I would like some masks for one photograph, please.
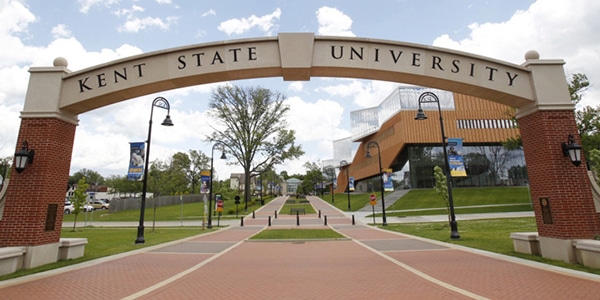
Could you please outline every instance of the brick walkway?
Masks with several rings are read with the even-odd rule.
[[[357,223],[353,226],[351,219],[316,197],[310,199],[311,203],[321,214],[300,215],[298,220],[295,215],[274,214],[284,204],[284,198],[279,198],[244,220],[244,226],[236,226],[172,243],[151,247],[42,274],[0,282],[0,299],[270,299],[528,299],[600,299],[600,276],[585,274],[488,253],[389,232]],[[247,241],[249,237],[266,228],[333,228],[349,239],[318,241]]]

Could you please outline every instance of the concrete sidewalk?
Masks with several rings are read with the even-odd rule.
[[[318,198],[309,196],[309,201],[321,214],[294,215],[274,214],[283,204],[286,198],[280,197],[256,212],[255,218],[245,218],[244,226],[234,225],[218,231],[26,277],[0,282],[0,299],[280,299],[540,299],[597,299],[600,294],[600,276],[578,272],[496,254],[386,231],[357,222],[354,226],[347,215]],[[347,238],[334,240],[274,241],[254,240],[248,239],[260,231],[272,228],[332,228]]]

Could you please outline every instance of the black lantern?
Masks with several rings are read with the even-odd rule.
[[[25,168],[28,163],[32,163],[33,162],[34,154],[34,150],[29,150],[28,147],[28,143],[29,142],[25,141],[22,144],[22,148],[15,153],[15,169],[17,173],[21,173]]]
[[[577,167],[581,164],[581,152],[582,146],[578,145],[574,140],[574,136],[571,134],[569,134],[568,139],[568,143],[562,143],[563,154],[564,156],[568,156],[573,165]]]

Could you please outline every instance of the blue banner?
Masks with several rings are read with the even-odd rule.
[[[127,178],[129,180],[143,180],[144,167],[145,147],[145,142],[130,142],[130,161]]]
[[[210,178],[211,174],[210,171],[206,170],[204,170],[200,172],[201,178],[200,192],[201,194],[205,194],[209,193],[210,189]]]
[[[448,160],[450,167],[450,173],[451,177],[466,177],[467,175],[464,163],[464,159],[462,155],[463,149],[463,138],[448,138]]]
[[[349,183],[348,190],[352,192],[355,190],[354,185],[354,177],[349,177]]]
[[[384,190],[387,191],[394,191],[393,183],[392,178],[393,170],[391,169],[385,169],[383,173]]]

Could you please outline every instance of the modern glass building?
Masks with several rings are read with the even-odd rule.
[[[508,149],[502,146],[504,141],[517,138],[519,134],[518,126],[512,116],[512,108],[482,99],[441,90],[416,87],[398,87],[376,107],[351,112],[352,128],[351,141],[359,146],[351,161],[349,168],[350,176],[355,177],[356,192],[368,192],[380,190],[379,175],[382,170],[391,170],[394,189],[423,188],[432,188],[435,183],[433,169],[436,165],[444,168],[440,116],[437,103],[422,103],[421,107],[428,118],[424,120],[414,120],[419,106],[419,96],[425,92],[434,93],[438,98],[448,145],[447,150],[453,160],[460,163],[461,173],[452,177],[453,187],[503,186],[519,186],[528,184],[524,155],[522,149]],[[346,176],[338,175],[336,192],[342,192],[339,187],[346,185]],[[367,145],[374,142],[380,147],[366,149]],[[368,150],[373,158],[364,158]],[[381,171],[378,163],[381,154]],[[344,147],[350,147],[347,142]]]

